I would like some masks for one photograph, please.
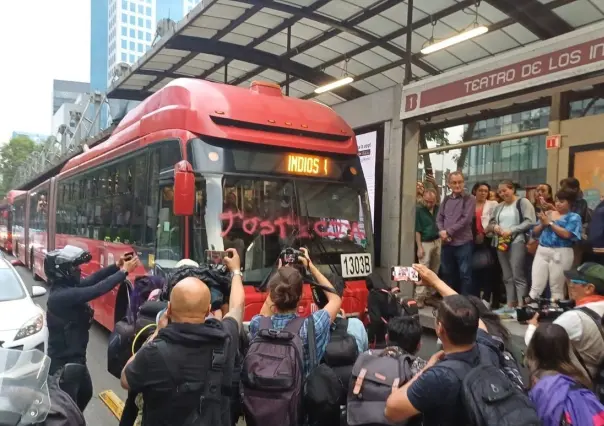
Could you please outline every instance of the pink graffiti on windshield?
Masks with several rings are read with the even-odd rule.
[[[295,235],[300,238],[311,238],[310,229],[320,238],[336,238],[365,239],[365,235],[364,231],[360,229],[358,222],[353,222],[331,219],[323,219],[309,222],[307,219],[297,218],[291,215],[287,216],[282,216],[275,219],[266,219],[256,216],[244,216],[242,213],[229,210],[220,214],[220,219],[223,223],[223,229],[221,236],[226,237],[235,229],[239,229],[249,235],[258,234],[264,236],[278,234],[280,238],[285,239],[288,235],[292,235],[292,230],[296,229]]]

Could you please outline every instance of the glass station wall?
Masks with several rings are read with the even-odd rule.
[[[425,180],[426,173],[431,167],[442,197],[446,194],[446,178],[451,171],[462,170],[466,178],[466,185],[469,192],[475,183],[484,181],[494,185],[504,179],[511,179],[521,185],[523,194],[546,180],[547,154],[545,147],[545,135],[533,136],[458,149],[453,147],[458,144],[464,142],[548,127],[550,111],[550,107],[544,107],[446,128],[422,132],[422,142],[419,149],[446,146],[451,146],[450,150],[434,153],[419,155],[418,180]]]

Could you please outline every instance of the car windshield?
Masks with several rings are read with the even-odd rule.
[[[313,261],[325,274],[334,273],[341,275],[341,254],[371,253],[372,248],[371,229],[366,191],[362,189],[356,189],[347,184],[296,179],[277,179],[206,175],[197,182],[196,209],[193,227],[193,255],[196,261],[205,262],[205,250],[223,250],[234,247],[241,256],[245,282],[254,283],[262,281],[275,264],[282,248],[308,246]]]
[[[26,295],[22,286],[18,279],[15,275],[10,269],[6,268],[7,269],[0,269],[0,302],[16,300],[24,298]]]

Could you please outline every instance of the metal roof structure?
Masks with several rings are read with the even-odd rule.
[[[290,96],[308,99],[313,98],[330,106],[390,87],[404,81],[407,58],[411,61],[411,79],[417,80],[434,75],[541,40],[548,39],[604,19],[604,0],[414,0],[368,0],[206,0],[193,9],[178,25],[133,65],[131,70],[110,86],[108,96],[112,98],[142,100],[177,77],[193,77],[247,87],[254,80],[271,81],[287,87]],[[489,27],[488,33],[429,55],[423,55],[420,51],[429,41],[448,38],[476,23]],[[352,84],[318,95],[313,92],[317,87],[339,79],[347,75],[355,78]],[[412,5],[410,55],[406,52],[407,42],[409,1]]]

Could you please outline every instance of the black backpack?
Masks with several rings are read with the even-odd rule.
[[[334,370],[343,386],[343,399],[345,400],[348,388],[348,384],[353,367],[359,355],[358,345],[355,338],[348,333],[348,318],[337,317],[334,323],[334,327],[331,329],[330,338],[323,357],[322,362]]]
[[[241,389],[243,397],[243,408],[246,424],[250,426],[295,426],[302,423],[302,399],[304,376],[304,360],[303,343],[298,333],[306,319],[299,317],[290,320],[284,329],[280,330],[274,329],[270,318],[264,316],[260,318],[259,330],[251,343],[243,361],[241,377]]]
[[[478,344],[480,359],[477,366],[460,360],[444,360],[438,365],[445,366],[455,373],[462,383],[461,396],[466,419],[465,425],[470,426],[540,426],[541,422],[533,405],[528,396],[514,384],[500,366],[493,365],[487,349]]]
[[[351,342],[347,332],[348,322],[345,318],[336,318],[336,328],[332,333],[328,347],[331,343],[331,352],[327,359],[335,366],[325,362],[319,363],[316,354],[316,342],[314,322],[311,317],[308,323],[309,354],[311,369],[304,383],[303,406],[310,425],[317,426],[333,426],[340,423],[341,415],[340,407],[346,403],[346,395],[344,391],[347,387],[352,367],[356,357],[352,361],[349,366],[345,364],[350,361],[352,355],[350,345],[354,344],[354,352],[359,353],[354,337]],[[333,341],[335,331],[336,337]]]
[[[196,357],[204,363],[202,371],[206,372],[204,377],[199,380],[194,380],[190,377],[184,377],[181,373],[179,366],[175,364],[171,355],[176,348],[162,339],[157,339],[149,344],[155,344],[171,376],[174,386],[173,398],[181,398],[183,394],[192,393],[199,394],[199,402],[189,415],[181,426],[231,426],[224,414],[230,406],[227,399],[232,385],[232,377],[226,375],[224,370],[228,362],[232,362],[228,357],[231,337],[224,331],[219,321],[210,319],[205,322],[208,341],[199,346],[199,351]]]
[[[44,422],[36,424],[35,426],[85,426],[86,422],[84,417],[77,405],[69,395],[59,387],[59,378],[56,376],[49,376],[48,381],[48,387],[51,404],[50,410]]]

